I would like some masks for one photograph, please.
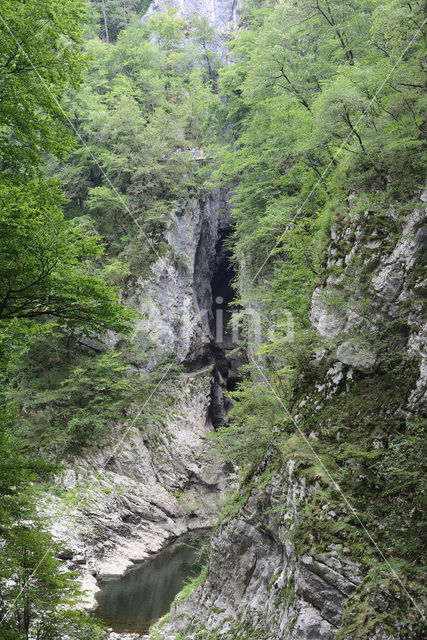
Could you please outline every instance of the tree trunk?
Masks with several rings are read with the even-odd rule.
[[[109,43],[109,39],[108,26],[105,9],[105,4],[104,0],[102,0],[102,10],[104,22],[105,32],[105,38],[107,43]]]

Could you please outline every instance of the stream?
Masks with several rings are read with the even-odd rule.
[[[183,588],[184,584],[201,570],[203,563],[198,554],[206,538],[206,532],[202,533],[183,535],[167,546],[155,556],[145,561],[140,565],[122,577],[102,581],[99,585],[101,590],[97,595],[98,607],[94,614],[116,632],[137,632],[143,634],[148,632],[150,626],[167,612],[176,594]]]

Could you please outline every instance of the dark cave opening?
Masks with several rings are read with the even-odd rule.
[[[211,389],[211,400],[209,408],[209,416],[215,429],[227,423],[229,412],[234,403],[224,392],[234,392],[241,379],[239,369],[246,361],[245,354],[239,348],[239,342],[237,330],[232,327],[233,303],[235,295],[233,284],[237,274],[231,259],[231,253],[227,247],[226,241],[230,231],[225,231],[217,243],[215,268],[211,282],[211,287],[213,304],[212,309],[211,332],[213,336],[213,341],[210,346],[211,355],[215,363],[214,376]]]
[[[232,324],[232,317],[233,309],[232,304],[235,296],[232,284],[236,276],[236,272],[231,259],[231,254],[226,245],[226,240],[229,234],[225,232],[218,241],[216,249],[216,261],[214,273],[211,281],[212,301],[213,299],[212,312],[211,331],[214,337],[215,344],[222,346],[223,350],[233,348],[234,344],[238,341],[237,335],[233,335]]]

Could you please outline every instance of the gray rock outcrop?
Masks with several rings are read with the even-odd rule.
[[[44,517],[51,519],[53,536],[64,544],[63,558],[70,568],[78,568],[82,574],[82,582],[88,594],[85,604],[88,609],[97,606],[94,597],[97,590],[97,579],[122,575],[136,562],[140,561],[159,551],[167,541],[186,532],[212,526],[225,483],[220,463],[209,453],[208,433],[212,428],[207,417],[212,372],[206,371],[182,376],[178,383],[175,408],[161,431],[147,434],[133,427],[117,432],[117,439],[112,445],[90,450],[57,478],[57,486],[62,490],[59,495],[50,492],[46,495],[42,507]]]
[[[323,555],[297,555],[289,534],[301,503],[315,490],[294,473],[294,462],[290,461],[281,474],[273,476],[263,489],[256,487],[268,465],[268,459],[253,480],[255,485],[244,507],[227,523],[220,526],[212,541],[209,575],[204,585],[196,589],[184,604],[173,607],[169,627],[165,633],[174,637],[173,633],[184,633],[184,637],[200,640],[207,634],[216,630],[219,637],[229,640],[255,636],[272,640],[295,640],[303,638],[321,640],[332,640],[340,626],[344,602],[362,580],[360,566],[349,557],[348,550],[338,546],[329,548]]]
[[[79,569],[87,593],[86,608],[94,608],[98,578],[122,575],[135,563],[159,551],[167,541],[188,531],[213,526],[226,481],[221,461],[210,453],[211,444],[208,435],[213,429],[210,412],[212,394],[220,409],[222,394],[217,382],[214,356],[211,352],[212,297],[211,282],[216,266],[216,246],[229,222],[229,209],[224,192],[217,190],[187,200],[172,212],[166,234],[168,249],[151,267],[152,276],[138,280],[129,304],[139,309],[141,316],[136,323],[136,334],[148,335],[156,347],[155,358],[169,353],[176,362],[189,364],[189,370],[175,377],[172,388],[161,388],[156,392],[168,394],[173,398],[172,407],[161,417],[162,425],[152,424],[146,433],[132,425],[135,409],[129,408],[128,423],[113,425],[108,444],[91,449],[72,462],[57,479],[59,491],[47,493],[39,509],[50,522],[53,536],[64,543],[63,561],[70,567]],[[152,402],[159,401],[154,394]]]
[[[369,230],[369,218],[376,213],[367,209],[358,213],[352,213],[352,198],[350,198],[350,219],[342,229],[332,228],[330,244],[327,249],[328,265],[331,272],[323,286],[316,289],[312,297],[311,318],[312,327],[334,348],[338,361],[366,374],[382,364],[381,337],[388,327],[394,327],[395,339],[389,341],[386,355],[390,356],[390,350],[405,348],[420,360],[420,376],[410,404],[413,411],[418,405],[426,409],[427,381],[426,377],[427,361],[425,342],[427,327],[422,307],[427,285],[424,272],[414,279],[414,271],[427,250],[427,229],[425,199],[425,193],[421,198],[421,206],[417,208],[402,222],[400,214],[394,207],[390,207],[384,216],[384,227],[389,229],[388,234],[382,229]],[[339,275],[332,273],[338,266]]]
[[[210,563],[206,581],[192,592],[185,602],[175,601],[168,623],[156,631],[163,640],[212,640],[332,640],[341,628],[345,603],[365,578],[361,564],[353,558],[351,548],[340,544],[320,545],[321,549],[298,553],[292,538],[293,528],[303,507],[311,502],[320,486],[296,472],[298,461],[289,459],[279,472],[269,472],[270,459],[268,454],[250,482],[250,491],[242,507],[237,506],[233,515],[219,525],[211,542]],[[317,355],[316,366],[328,361],[321,381],[315,381],[298,405],[301,409],[310,397],[315,412],[338,393],[344,394],[356,377],[380,374],[388,359],[399,352],[420,365],[403,411],[408,419],[414,412],[425,410],[427,393],[426,380],[426,320],[423,314],[423,295],[425,291],[425,273],[420,269],[426,249],[426,210],[422,205],[403,218],[391,207],[386,214],[391,220],[388,233],[369,224],[369,211],[354,213],[350,207],[349,217],[340,229],[332,228],[327,252],[330,274],[323,286],[316,289],[312,299],[311,322],[326,345]],[[400,629],[408,621],[400,620],[395,627],[370,624],[369,640],[392,640],[403,637],[412,637],[410,625],[401,634]],[[380,611],[388,610],[390,594],[386,591],[375,597]],[[319,518],[334,521],[338,515],[326,503]],[[356,282],[362,285],[351,298],[349,292]],[[349,640],[355,636],[351,633],[344,637]]]
[[[215,29],[218,36],[218,42],[221,43],[228,32],[237,28],[239,17],[239,12],[241,5],[241,0],[153,0],[150,5],[147,14],[155,12],[165,13],[168,6],[176,8],[181,16],[188,20],[193,15],[204,16]]]
[[[191,198],[173,210],[166,235],[166,239],[170,248],[165,256],[159,258],[152,267],[152,277],[147,280],[140,280],[136,287],[137,293],[129,299],[129,305],[137,307],[142,317],[137,323],[137,328],[149,334],[161,351],[174,353],[179,361],[190,361],[202,356],[213,339],[211,332],[212,312],[212,294],[210,285],[215,268],[216,246],[221,235],[229,225],[229,206],[227,202],[227,194],[220,190],[204,193],[202,199]]]

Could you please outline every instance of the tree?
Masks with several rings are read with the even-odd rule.
[[[2,207],[0,233],[0,243],[2,258],[0,269],[0,319],[2,323],[14,320],[52,319],[70,328],[90,334],[111,328],[126,333],[130,331],[129,321],[134,314],[120,305],[116,292],[97,276],[89,275],[84,261],[102,253],[102,248],[96,237],[85,236],[73,223],[64,220],[61,208],[63,200],[58,183],[53,180],[36,180],[23,184],[0,184],[0,202]]]
[[[58,181],[46,179],[41,173],[47,152],[63,159],[72,146],[72,137],[60,102],[69,87],[79,87],[87,58],[82,52],[81,23],[85,14],[84,0],[4,0],[0,15],[0,119],[0,156],[3,172],[0,178],[0,361],[9,365],[16,355],[18,342],[31,342],[36,335],[57,324],[75,332],[90,334],[111,329],[129,333],[132,313],[122,307],[114,290],[98,276],[91,275],[90,261],[100,255],[103,249],[95,236],[87,236],[71,222],[64,220],[62,209],[64,198]],[[25,444],[17,437],[14,410],[1,409],[0,421],[0,636],[8,640],[27,640],[30,636],[43,640],[59,640],[65,633],[69,638],[92,640],[104,635],[97,626],[83,618],[69,617],[65,607],[74,603],[77,592],[69,572],[64,572],[56,557],[57,546],[38,517],[34,502],[34,482],[44,478],[53,466],[25,455]]]
[[[152,0],[90,0],[91,8],[93,9],[94,19],[96,22],[95,33],[105,41],[115,43],[120,32],[124,29],[135,19],[140,19],[147,9]]]
[[[41,152],[51,152],[63,158],[72,146],[72,138],[61,104],[62,97],[69,87],[78,87],[82,81],[82,73],[87,64],[87,57],[82,51],[81,25],[85,16],[85,0],[3,0],[0,12],[0,67],[2,78],[0,89],[0,158],[4,172],[33,174],[42,161]]]
[[[130,268],[120,270],[126,275],[120,283],[128,287],[132,277],[139,277],[164,250],[164,233],[170,212],[178,202],[185,200],[201,182],[197,164],[192,155],[183,151],[201,146],[210,106],[214,98],[211,87],[218,65],[218,55],[209,48],[213,43],[212,31],[204,21],[186,22],[172,11],[165,15],[155,14],[144,23],[135,22],[120,31],[115,44],[103,42],[97,37],[86,41],[86,50],[94,60],[84,88],[71,94],[68,109],[84,143],[62,165],[49,162],[49,173],[59,175],[69,202],[66,206],[66,216],[86,221],[106,241],[106,255],[103,262],[120,262]],[[198,36],[188,44],[185,37],[196,32]],[[135,234],[135,226],[141,231],[142,238]],[[100,160],[102,171],[93,158]]]
[[[299,553],[323,551],[333,540],[361,559],[367,577],[348,601],[339,637],[371,638],[376,624],[415,637],[421,633],[422,618],[406,596],[422,602],[422,492],[418,489],[424,470],[419,450],[426,416],[410,415],[408,400],[419,380],[419,363],[408,346],[408,318],[415,335],[423,312],[417,294],[404,301],[397,294],[393,310],[385,314],[382,292],[377,296],[371,281],[393,250],[405,224],[405,214],[419,211],[419,194],[424,183],[425,121],[425,3],[400,0],[376,1],[292,0],[275,3],[252,0],[244,19],[249,31],[240,30],[232,41],[231,64],[219,74],[223,104],[216,108],[222,138],[228,140],[216,156],[213,184],[229,185],[234,193],[232,245],[236,262],[241,266],[236,288],[243,308],[264,312],[270,335],[258,354],[262,356],[262,373],[255,362],[232,396],[237,401],[230,414],[231,424],[219,431],[219,447],[227,458],[248,470],[264,458],[265,476],[291,459],[302,478],[310,478],[321,487],[301,508],[291,536]],[[309,329],[313,289],[326,292],[327,303],[335,317],[361,319],[349,332],[358,349],[373,342],[377,358],[375,373],[359,373],[350,381],[327,391],[328,368],[339,360],[338,344],[347,331],[339,331],[339,339],[324,340]],[[357,511],[357,519],[341,511],[336,482]],[[361,540],[361,523],[369,529],[387,559],[387,569],[375,546]],[[421,283],[424,262],[421,257],[410,276],[411,283]],[[241,499],[251,492],[250,472],[242,481]],[[335,518],[325,525],[322,514],[333,505]],[[387,610],[377,604],[387,588]],[[292,341],[288,340],[287,316],[292,318]],[[391,565],[394,571],[387,585],[385,576]],[[270,407],[268,389],[276,389]],[[300,433],[312,440],[307,448]]]
[[[59,183],[42,177],[40,166],[47,152],[62,158],[72,147],[72,137],[60,102],[67,89],[80,86],[87,59],[82,50],[82,24],[85,14],[85,3],[81,0],[48,0],[42,3],[33,0],[14,2],[7,0],[2,5],[0,20],[0,67],[3,76],[0,91],[0,115],[2,122],[0,133],[0,156],[4,170],[0,180],[0,248],[2,259],[0,270],[0,328],[5,331],[5,323],[41,320],[45,322],[48,318],[89,334],[109,328],[128,333],[132,314],[121,306],[115,292],[98,277],[89,275],[87,261],[103,252],[95,237],[87,237],[72,224],[63,220],[62,207],[64,202]]]
[[[200,57],[201,63],[206,70],[206,77],[208,81],[212,83],[213,89],[217,89],[216,83],[218,75],[218,71],[221,66],[221,58],[219,53],[215,49],[217,45],[217,36],[215,30],[209,23],[206,17],[195,14],[191,17],[189,25],[191,30],[191,38],[197,44],[195,56]]]
[[[11,433],[10,428],[12,416],[2,412],[0,416],[0,447],[2,454],[0,458],[0,633],[3,640],[25,640],[36,637],[41,640],[59,640],[67,632],[67,637],[77,640],[101,640],[106,634],[95,621],[91,622],[85,614],[73,614],[66,606],[73,606],[80,595],[72,573],[64,570],[56,556],[61,546],[57,543],[53,543],[36,512],[34,482],[47,478],[54,468],[54,465],[18,453],[16,436]]]

